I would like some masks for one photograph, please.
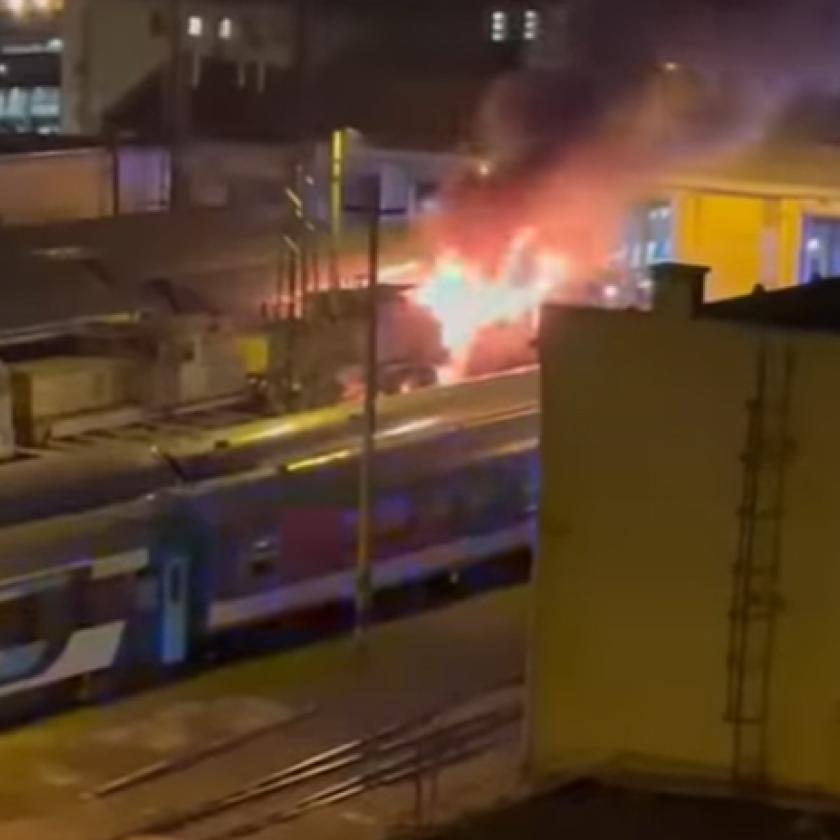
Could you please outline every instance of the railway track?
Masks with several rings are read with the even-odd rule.
[[[227,792],[182,809],[164,813],[109,838],[113,840],[127,840],[143,836],[162,836],[187,840],[234,840],[258,835],[274,826],[290,823],[310,813],[389,786],[412,783],[418,790],[428,783],[436,790],[438,775],[446,769],[496,748],[516,735],[521,717],[520,680],[517,676],[461,703],[381,728],[369,735],[353,739],[286,765]],[[111,783],[109,796],[126,788]],[[187,765],[170,772],[180,772],[193,765]]]

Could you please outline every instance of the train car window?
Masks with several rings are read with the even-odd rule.
[[[470,519],[479,518],[492,510],[499,497],[499,489],[491,476],[484,476],[478,475],[466,485],[463,493],[459,498],[459,507],[461,516]]]
[[[438,488],[432,488],[421,504],[424,516],[436,524],[444,523],[448,523],[456,516],[456,501],[448,490],[442,490]]]
[[[0,648],[13,647],[30,643],[38,640],[39,635],[38,610],[38,600],[35,594],[27,594],[20,597],[12,597],[0,601]]]
[[[383,499],[376,504],[375,513],[375,524],[377,537],[384,539],[394,539],[406,536],[412,530],[413,522],[413,515],[411,501],[407,497],[396,496]]]
[[[181,602],[183,594],[183,581],[182,568],[178,566],[169,569],[168,594],[169,602],[175,604]]]
[[[342,531],[344,539],[347,544],[355,544],[358,537],[358,511],[354,509],[347,509],[342,514]]]
[[[277,570],[281,549],[281,541],[279,533],[271,533],[254,540],[248,551],[248,570],[253,577],[261,577],[272,573]]]
[[[136,573],[134,580],[134,600],[135,608],[143,612],[150,612],[156,609],[158,597],[157,592],[157,582],[154,574],[152,568],[146,568]]]
[[[130,607],[131,594],[134,584],[134,578],[129,576],[118,576],[99,580],[91,580],[86,583],[83,594],[82,625],[89,626],[110,622],[123,618]]]
[[[250,572],[255,577],[261,577],[269,575],[276,571],[276,565],[271,559],[261,558],[252,558],[250,562]]]

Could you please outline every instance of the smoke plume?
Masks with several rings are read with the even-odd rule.
[[[493,176],[457,184],[441,236],[456,239],[459,249],[492,264],[513,228],[535,224],[552,244],[572,255],[580,272],[590,272],[615,241],[622,210],[629,198],[643,191],[656,176],[693,161],[736,151],[761,139],[802,93],[835,93],[840,75],[840,2],[836,0],[572,0],[563,13],[546,19],[542,38],[526,68],[501,81],[491,90],[479,119],[480,142],[493,166]]]
[[[816,90],[835,90],[840,74],[837,46],[840,40],[840,3],[833,0],[573,0],[565,13],[548,19],[544,37],[530,67],[501,83],[489,98],[483,119],[484,142],[503,170],[514,177],[557,164],[582,146],[629,131],[632,138],[646,122],[645,137],[653,156],[665,155],[667,160],[705,152],[720,145],[758,138],[799,94]]]

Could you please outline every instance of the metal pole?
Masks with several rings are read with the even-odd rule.
[[[346,133],[342,128],[333,132],[331,141],[330,156],[330,271],[329,281],[330,288],[337,289],[340,285],[340,263],[341,242],[343,234],[343,211],[344,191],[343,187],[346,147]]]
[[[120,159],[120,144],[118,132],[116,128],[112,128],[111,133],[111,169],[112,215],[117,216],[121,215],[121,182]]]
[[[375,438],[377,421],[376,402],[378,387],[377,365],[378,351],[378,274],[381,185],[379,177],[375,176],[370,179],[369,199],[370,203],[369,262],[366,295],[366,327],[364,363],[364,375],[365,379],[363,420],[359,477],[359,504],[356,579],[356,640],[363,644],[370,617],[372,601],[373,510],[374,490],[373,460],[375,453]]]
[[[170,12],[169,29],[171,58],[169,99],[170,139],[170,210],[182,209],[186,203],[186,187],[184,165],[185,148],[187,141],[189,118],[188,112],[189,98],[186,81],[184,53],[184,20],[182,0],[170,0]]]

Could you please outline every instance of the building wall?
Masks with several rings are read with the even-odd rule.
[[[62,72],[63,127],[64,133],[93,135],[100,132],[107,112],[171,57],[170,4],[165,0],[68,0],[63,19],[64,57]],[[266,64],[285,67],[291,62],[293,54],[293,25],[289,10],[285,5],[262,2],[223,3],[212,0],[186,0],[183,4],[181,47],[191,62],[191,84],[200,84],[202,60],[207,56],[224,57],[242,64],[243,74],[250,70],[249,78],[260,77],[259,67]],[[221,30],[223,19],[230,22],[230,29]],[[199,21],[198,29],[192,29],[192,19]]]
[[[114,214],[114,156],[111,150],[93,147],[38,153],[16,154],[0,156],[0,224],[31,224],[104,217]],[[121,213],[146,212],[166,207],[168,192],[166,152],[156,148],[126,147],[119,152],[119,209]]]
[[[756,330],[675,315],[550,308],[544,317],[542,345],[542,429],[543,491],[535,597],[532,700],[531,755],[537,776],[610,762],[628,770],[712,778],[726,777],[731,761],[731,729],[724,719],[727,683],[728,619],[737,541],[747,400],[754,392],[758,340]],[[836,608],[840,582],[840,531],[838,470],[840,466],[840,405],[834,384],[840,364],[840,338],[792,332],[772,340],[791,343],[796,357],[791,418],[795,457],[789,468],[782,542],[781,610],[777,625],[769,726],[771,781],[800,790],[840,795],[840,674],[836,652],[840,638],[840,612]]]
[[[728,191],[721,187],[676,191],[673,198],[677,222],[674,234],[674,256],[681,261],[711,266],[705,295],[710,299],[719,299],[748,293],[758,284],[770,289],[794,285],[800,281],[800,253],[803,246],[802,231],[805,216],[815,209],[815,200],[779,197],[770,187],[763,194],[760,183],[749,194],[733,186]]]
[[[5,156],[0,159],[0,223],[11,224],[97,217],[111,213],[110,164],[108,157],[94,150],[83,149],[77,151]]]
[[[836,220],[840,231],[840,183],[825,175],[840,163],[836,154],[816,146],[789,150],[790,169],[786,179],[784,154],[773,160],[759,152],[750,161],[748,177],[710,167],[701,174],[675,175],[664,191],[670,200],[674,216],[672,257],[678,260],[711,267],[705,294],[709,300],[746,294],[759,284],[769,289],[795,285],[808,279],[804,270],[805,229],[808,217]],[[840,254],[823,254],[824,276],[840,274]],[[799,171],[803,160],[813,162],[804,178]]]

